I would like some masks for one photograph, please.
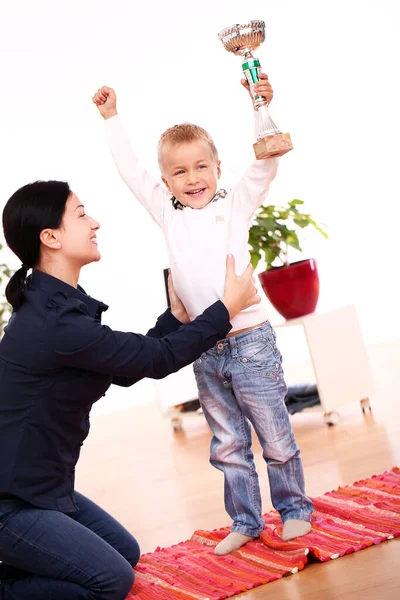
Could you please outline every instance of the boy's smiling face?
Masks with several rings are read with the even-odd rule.
[[[207,144],[202,139],[171,145],[163,151],[162,172],[162,179],[167,188],[181,203],[194,209],[204,208],[212,199],[216,193],[218,181],[221,173],[220,166],[220,161],[215,161]]]

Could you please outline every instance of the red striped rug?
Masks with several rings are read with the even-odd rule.
[[[282,527],[279,515],[274,511],[264,515],[265,529],[260,539],[227,556],[218,557],[213,554],[213,547],[230,532],[228,528],[211,531],[196,531],[190,540],[168,548],[163,548],[142,556],[135,570],[136,574],[135,585],[126,600],[222,600],[303,569],[310,555],[321,561],[334,559],[400,535],[400,469],[395,468],[389,472],[356,482],[350,486],[342,487],[313,499],[315,510],[312,519],[312,530],[308,535],[289,542],[283,542],[280,537]]]

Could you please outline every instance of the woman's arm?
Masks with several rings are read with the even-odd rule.
[[[193,362],[203,352],[215,345],[218,340],[224,338],[231,328],[230,321],[239,311],[261,301],[253,282],[253,270],[249,266],[241,276],[236,276],[233,256],[228,261],[224,298],[212,305],[192,322],[184,324],[177,330],[159,339],[138,334],[113,331],[88,315],[83,304],[76,298],[67,298],[52,312],[47,321],[47,342],[53,349],[57,364],[65,366],[117,376],[133,377],[136,381],[144,377],[162,378]]]
[[[182,326],[177,330],[159,339],[154,337],[112,330],[89,316],[79,300],[70,298],[58,309],[54,324],[49,333],[48,339],[52,346],[59,365],[117,376],[132,377],[136,381],[144,377],[159,379],[191,363],[203,352],[210,348],[230,330],[228,309],[219,301],[209,308],[193,322]]]
[[[168,280],[168,291],[171,307],[157,319],[156,325],[146,333],[148,337],[161,338],[178,329],[181,325],[190,321],[189,317],[185,308],[179,297],[177,295],[174,287],[171,273],[169,273]],[[114,376],[112,383],[119,386],[128,387],[136,383],[138,379],[136,377]]]

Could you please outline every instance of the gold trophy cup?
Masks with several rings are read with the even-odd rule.
[[[293,147],[290,134],[283,134],[275,125],[268,112],[268,101],[254,92],[254,84],[258,82],[261,69],[259,60],[252,55],[252,51],[256,50],[265,40],[265,21],[251,21],[247,25],[234,25],[223,30],[218,35],[226,50],[242,56],[242,70],[249,85],[253,99],[254,107],[257,112],[257,142],[253,145],[256,159],[263,159],[275,156],[280,156],[290,151]]]

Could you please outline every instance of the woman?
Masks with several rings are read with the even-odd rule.
[[[226,335],[230,328],[229,322],[240,310],[260,301],[253,284],[251,266],[240,278],[235,275],[233,258],[228,258],[224,297],[189,324],[186,312],[170,284],[171,309],[159,318],[156,325],[146,336],[115,331],[101,324],[101,317],[107,306],[87,295],[78,284],[81,267],[100,259],[96,235],[100,225],[85,213],[83,205],[65,182],[49,181],[30,184],[17,191],[9,200],[3,212],[4,239],[23,264],[7,285],[6,296],[13,308],[13,313],[0,344],[0,558],[0,600],[87,599],[117,600],[125,598],[133,583],[133,567],[139,559],[138,543],[122,526],[95,504],[74,490],[74,472],[81,446],[89,430],[89,415],[92,404],[103,396],[111,384],[129,386],[144,377],[161,378],[192,362]]]

